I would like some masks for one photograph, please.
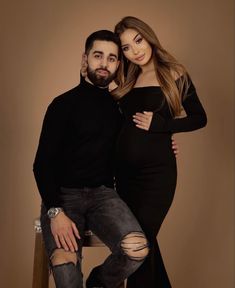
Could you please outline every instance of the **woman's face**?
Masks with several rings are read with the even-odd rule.
[[[137,30],[133,29],[126,29],[120,36],[121,43],[123,52],[125,57],[130,61],[140,66],[143,66],[147,64],[151,59],[152,53],[152,49],[149,43],[142,36]]]

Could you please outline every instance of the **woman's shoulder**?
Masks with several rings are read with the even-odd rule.
[[[172,77],[175,81],[176,82],[182,81],[183,79],[188,78],[189,78],[189,76],[187,72],[184,68],[179,68],[179,70],[178,68],[176,72],[176,70],[171,70],[171,72],[170,72]]]

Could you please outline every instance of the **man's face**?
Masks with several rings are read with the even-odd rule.
[[[87,72],[87,76],[90,81],[95,85],[101,87],[107,87],[112,81],[115,77],[117,68],[119,64],[118,55],[118,46],[114,42],[108,41],[95,40],[91,49],[88,54],[87,59],[88,65]]]

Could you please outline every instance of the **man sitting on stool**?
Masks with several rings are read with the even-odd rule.
[[[119,197],[113,187],[114,154],[116,138],[120,127],[120,116],[118,107],[108,90],[108,86],[114,78],[119,64],[120,50],[119,40],[112,31],[102,30],[93,33],[86,39],[85,52],[88,64],[88,72],[86,78],[76,87],[55,98],[49,106],[45,115],[38,148],[34,164],[34,174],[42,200],[41,215],[41,226],[46,249],[49,256],[55,282],[57,288],[82,288],[81,257],[85,226],[86,225],[109,247],[112,253],[108,257],[103,264],[93,269],[87,281],[87,288],[97,287],[110,288],[116,288],[142,264],[148,253],[147,241],[143,232],[137,221],[127,206]]]

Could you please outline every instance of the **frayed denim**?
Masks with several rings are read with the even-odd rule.
[[[116,288],[130,275],[140,267],[148,253],[148,246],[146,238],[140,226],[132,213],[125,203],[120,198],[115,190],[104,186],[94,188],[85,187],[81,189],[73,188],[61,188],[61,198],[65,214],[76,224],[82,240],[77,239],[79,249],[77,252],[77,265],[70,263],[65,263],[52,267],[53,274],[55,279],[56,287],[61,288],[65,287],[78,288],[82,287],[82,276],[81,269],[82,247],[85,231],[88,227],[110,248],[111,253],[101,266],[94,268],[87,282],[87,287]],[[41,214],[41,221],[43,236],[47,252],[50,258],[57,247],[50,229],[50,220],[47,216],[45,207],[42,203]],[[68,285],[67,283],[73,283]]]

